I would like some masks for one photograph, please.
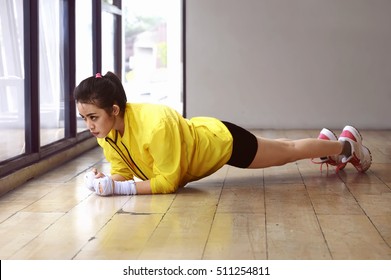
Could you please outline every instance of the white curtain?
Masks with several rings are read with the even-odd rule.
[[[0,0],[0,88],[0,127],[24,127],[24,67],[23,44],[23,0]]]

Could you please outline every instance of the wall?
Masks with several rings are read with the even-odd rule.
[[[203,0],[186,0],[186,49],[187,117],[206,115],[234,122],[248,128],[320,128],[324,126],[332,128],[339,128],[348,123],[364,128],[381,129],[391,129],[391,15],[391,1],[384,0]]]

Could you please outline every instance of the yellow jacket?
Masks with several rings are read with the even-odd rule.
[[[112,130],[107,137],[98,139],[99,145],[103,148],[106,159],[111,163],[111,174],[118,174],[129,180],[135,176],[143,180],[150,180],[152,193],[172,193],[189,182],[194,181],[209,175],[221,168],[231,157],[233,140],[232,136],[224,124],[215,118],[203,117],[193,118],[189,120],[184,118],[174,110],[166,106],[150,104],[132,104],[128,103],[124,116],[125,131],[122,137],[116,130]]]

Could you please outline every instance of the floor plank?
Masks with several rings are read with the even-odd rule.
[[[89,240],[88,244],[84,246],[74,259],[107,260],[113,259],[117,260],[122,259],[137,259],[144,248],[155,229],[162,219],[163,214],[140,214],[120,213],[122,214],[115,215],[93,239]]]
[[[368,218],[364,215],[319,215],[318,217],[323,231],[332,255],[333,259],[361,259],[365,260],[374,259],[391,259],[391,249],[385,242]]]
[[[0,240],[0,259],[7,259],[13,256],[18,251],[32,242],[33,240],[54,223],[64,214],[62,213],[41,213],[19,212],[0,224],[0,236],[3,236]]]
[[[72,259],[86,243],[98,233],[101,229],[125,203],[130,197],[122,196],[111,197],[107,199],[93,195],[90,196],[64,215],[25,246],[12,255],[10,259]]]
[[[312,205],[309,197],[304,185],[300,184],[295,185],[291,184],[274,185],[266,186],[266,216],[267,238],[267,253],[269,259],[330,259],[331,257]]]
[[[265,215],[261,214],[245,213],[242,212],[238,213],[217,213],[215,217],[209,238],[204,252],[203,259],[223,259],[227,260],[252,259],[266,259],[266,248]]]
[[[152,235],[148,242],[139,256],[140,259],[202,259],[204,248],[208,238],[211,225],[214,217],[215,207],[211,206],[188,210],[168,212],[164,217]]]

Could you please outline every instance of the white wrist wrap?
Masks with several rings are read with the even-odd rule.
[[[111,178],[111,177],[104,175],[106,176],[102,178],[98,178],[93,181],[94,189],[96,193],[97,194],[103,196],[113,195],[113,181]]]
[[[136,195],[137,193],[136,186],[135,188],[135,183],[133,180],[129,180],[127,181],[114,181],[115,186],[114,188],[114,192],[115,194],[128,195]]]
[[[104,173],[105,177],[99,178],[95,178],[95,173],[91,171],[85,172],[84,182],[85,186],[90,190],[101,196],[106,196],[114,194],[125,195],[136,195],[137,192],[134,180],[122,181],[113,181],[110,176]]]
[[[93,183],[96,178],[95,177],[95,173],[91,171],[87,171],[85,174],[84,178],[84,182],[85,188],[86,186],[89,190],[94,191],[95,191]]]

